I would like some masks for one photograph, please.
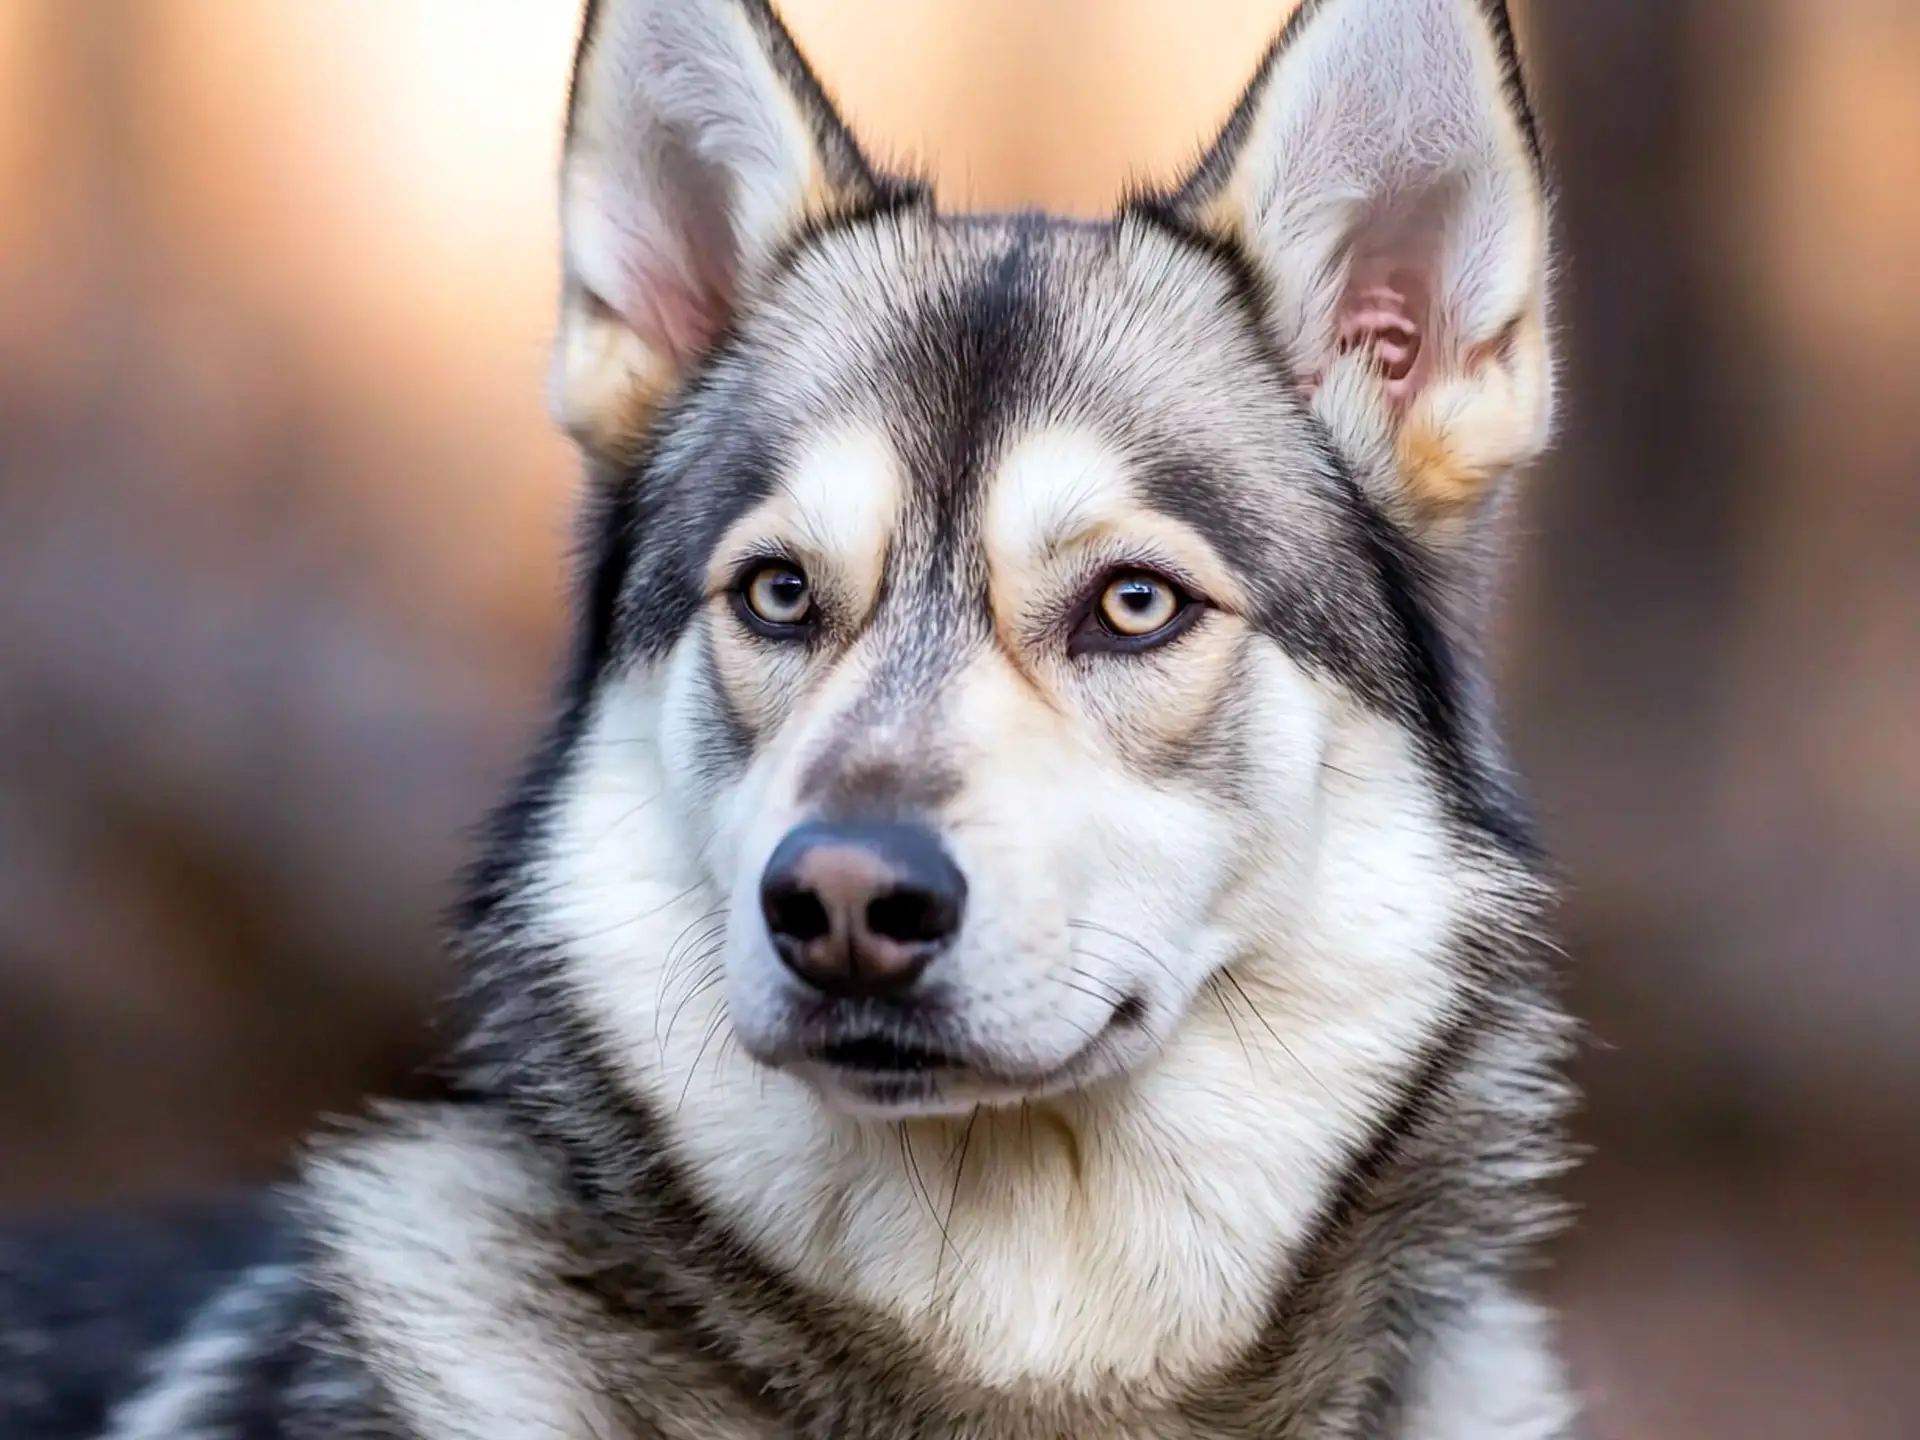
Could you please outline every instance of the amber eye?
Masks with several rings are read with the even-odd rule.
[[[1162,575],[1142,568],[1113,572],[1078,611],[1079,620],[1068,640],[1069,655],[1141,653],[1168,645],[1204,619],[1211,609],[1207,601]]]
[[[1143,639],[1167,628],[1180,616],[1186,602],[1180,591],[1167,581],[1149,574],[1134,572],[1117,577],[1106,586],[1098,600],[1098,614],[1103,625],[1116,636],[1131,639]]]
[[[804,574],[791,564],[776,562],[762,565],[749,575],[739,592],[741,604],[750,618],[775,631],[787,631],[806,624],[812,618],[813,606],[809,585]]]

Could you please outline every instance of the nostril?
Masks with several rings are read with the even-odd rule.
[[[816,892],[799,886],[770,887],[763,895],[763,911],[770,933],[800,943],[807,943],[827,936],[831,930],[831,918],[826,907]]]
[[[932,833],[909,823],[813,822],[796,827],[776,846],[762,874],[759,900],[769,939],[778,960],[812,988],[833,996],[896,997],[907,993],[960,930],[967,890],[964,877]]]
[[[926,889],[903,887],[886,892],[869,902],[866,911],[866,926],[872,934],[900,943],[927,943],[949,938],[958,927],[958,907],[950,898]]]

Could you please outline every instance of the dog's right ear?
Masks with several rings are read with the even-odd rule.
[[[558,420],[587,451],[614,459],[628,454],[660,405],[702,360],[785,246],[812,223],[902,200],[916,192],[873,171],[766,0],[589,0],[575,61],[562,177],[563,293],[551,401]]]

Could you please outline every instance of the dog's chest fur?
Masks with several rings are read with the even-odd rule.
[[[1113,1389],[1069,1397],[1026,1386],[992,1393],[951,1379],[884,1320],[799,1296],[720,1236],[689,1241],[672,1195],[610,1227],[572,1198],[557,1163],[494,1112],[471,1109],[409,1114],[395,1128],[342,1146],[316,1170],[312,1193],[322,1244],[317,1273],[335,1297],[341,1330],[381,1382],[392,1414],[417,1435],[679,1436],[734,1440],[781,1436],[893,1437],[914,1435],[1191,1440],[1244,1436],[1539,1440],[1563,1434],[1569,1413],[1533,1309],[1465,1266],[1443,1233],[1458,1212],[1421,1214],[1423,1201],[1402,1189],[1396,1160],[1382,1163],[1375,1188],[1386,1208],[1336,1220],[1298,1295],[1251,1350],[1169,1399],[1136,1405]],[[657,1226],[659,1248],[637,1248],[632,1230]],[[1440,1139],[1413,1131],[1410,1151]]]

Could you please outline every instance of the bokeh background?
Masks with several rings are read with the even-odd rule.
[[[0,1210],[189,1193],[275,1172],[312,1116],[409,1083],[446,970],[434,933],[467,837],[537,725],[559,647],[573,464],[542,412],[554,279],[553,163],[576,8],[570,0],[0,0]],[[1558,453],[1532,478],[1501,647],[1516,743],[1573,886],[1564,922],[1587,1044],[1583,1220],[1541,1282],[1564,1308],[1568,1347],[1608,1440],[1908,1440],[1920,1432],[1920,234],[1920,7],[1911,0],[1532,0],[1522,27],[1560,179],[1567,417]],[[789,20],[876,149],[920,158],[953,203],[1101,211],[1130,175],[1167,175],[1220,117],[1287,0],[785,0]]]

